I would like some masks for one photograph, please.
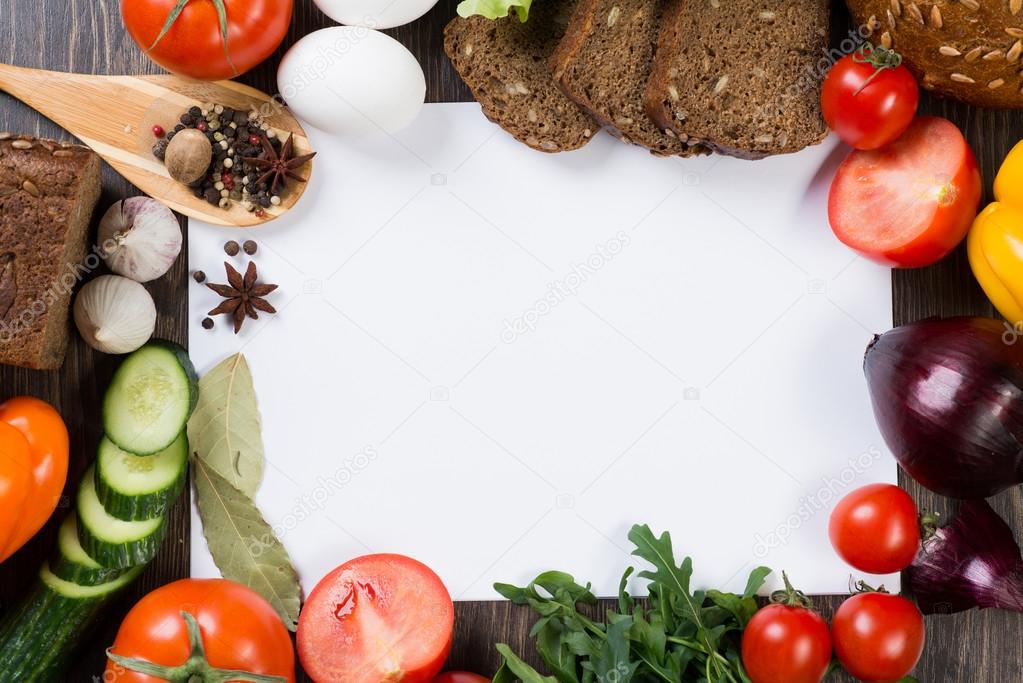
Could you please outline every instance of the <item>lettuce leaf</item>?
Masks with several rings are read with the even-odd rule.
[[[522,23],[527,20],[532,0],[462,0],[457,7],[457,12],[460,17],[481,16],[491,20],[506,17],[513,9]]]

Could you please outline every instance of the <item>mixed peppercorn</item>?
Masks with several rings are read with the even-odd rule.
[[[281,204],[280,192],[286,187],[286,179],[304,182],[304,178],[293,172],[315,155],[293,156],[292,140],[282,141],[255,111],[248,112],[212,104],[202,108],[194,106],[180,116],[179,123],[167,132],[160,126],[153,126],[153,134],[157,139],[152,150],[154,155],[163,162],[166,158],[168,146],[175,135],[186,129],[194,129],[204,134],[212,146],[213,154],[209,169],[205,175],[189,185],[195,196],[221,208],[229,209],[235,201],[261,217],[266,215],[266,209]]]

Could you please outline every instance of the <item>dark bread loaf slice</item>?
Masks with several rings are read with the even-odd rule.
[[[701,141],[721,153],[751,159],[794,152],[821,141],[828,133],[819,108],[822,74],[818,66],[829,45],[829,0],[672,0],[664,14],[653,71],[645,98],[647,112],[658,124]]]
[[[475,16],[467,18],[456,17],[445,27],[444,44],[447,55],[482,107],[484,114],[519,140],[539,151],[554,152],[577,149],[587,144],[599,127],[593,119],[562,93],[555,83],[547,62],[564,33],[572,7],[571,0],[543,0],[532,5],[528,21],[522,23],[515,15],[495,20]]]
[[[643,98],[650,76],[665,0],[579,0],[564,36],[550,61],[556,82],[569,97],[585,109],[614,135],[626,141],[643,146],[658,155],[689,155],[706,148],[688,145],[685,135],[679,136],[670,128],[661,128],[645,112]]]
[[[72,289],[86,272],[82,265],[86,255],[88,230],[91,216],[100,195],[100,159],[88,148],[0,132],[0,363],[38,369],[58,369],[62,364],[69,336],[69,303]]]

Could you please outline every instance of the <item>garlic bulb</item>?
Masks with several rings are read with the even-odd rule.
[[[156,310],[152,295],[139,283],[124,277],[113,275],[103,275],[85,284],[74,302],[73,315],[77,327],[86,344],[99,351],[112,354],[129,353],[139,348],[149,340],[155,330]]]
[[[133,197],[116,203],[108,209],[100,223],[98,233],[99,251],[107,265],[113,272],[139,282],[148,282],[161,276],[169,270],[182,249],[182,236],[180,226],[170,209],[159,201],[146,197]]]

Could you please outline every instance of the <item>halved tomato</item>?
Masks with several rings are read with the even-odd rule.
[[[981,179],[975,156],[958,128],[948,120],[935,117],[918,117],[895,142],[875,150],[854,150],[839,168],[831,186],[828,211],[831,227],[841,241],[864,256],[884,265],[899,267],[918,267],[932,264],[951,252],[965,236],[976,215],[981,196]]]
[[[405,556],[390,554],[376,554],[356,558],[338,567],[322,579],[310,594],[300,614],[297,636],[298,652],[303,668],[316,683],[429,683],[441,669],[450,650],[453,632],[454,610],[450,595],[438,576],[424,564]]]

